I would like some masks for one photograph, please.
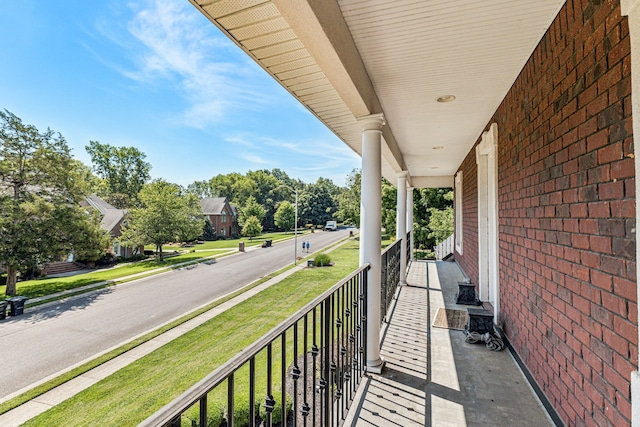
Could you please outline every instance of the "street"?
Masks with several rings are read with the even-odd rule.
[[[26,309],[24,315],[8,318],[0,323],[0,358],[3,362],[3,378],[0,382],[0,400],[22,389],[107,350],[117,347],[135,337],[155,329],[169,321],[234,291],[270,273],[294,262],[294,238],[266,248],[258,248],[237,254],[81,295],[43,306]],[[302,241],[310,241],[310,252],[315,252],[347,236],[350,229],[340,229],[334,232],[318,232],[298,238],[298,256],[307,256],[302,251]]]

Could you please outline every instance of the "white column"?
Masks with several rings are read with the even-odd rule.
[[[396,220],[396,241],[401,239],[400,270],[400,284],[406,284],[406,271],[407,261],[406,256],[407,242],[406,236],[407,232],[406,211],[407,205],[406,200],[407,194],[406,190],[408,172],[400,172],[397,177],[397,197]]]
[[[361,204],[360,233],[360,266],[369,263],[371,267],[367,277],[367,337],[366,368],[368,372],[381,373],[384,363],[380,355],[380,329],[381,319],[380,315],[381,293],[381,193],[381,128],[384,123],[383,114],[374,114],[357,119],[363,129],[362,140]]]
[[[408,242],[410,249],[410,259],[407,261],[413,261],[414,257],[414,244],[413,221],[413,187],[407,186],[407,193],[406,203],[407,207],[406,210],[407,216],[407,231],[411,232],[410,241]]]
[[[640,0],[621,0],[621,11],[623,16],[627,16],[629,26],[631,46],[631,68],[633,129],[636,130],[640,129],[640,92],[637,88],[640,81]],[[631,371],[631,395],[632,427],[640,427],[640,371]],[[636,203],[636,241],[640,241],[640,203]],[[640,175],[640,156],[636,152],[635,161],[635,176],[637,179]],[[636,251],[636,277],[640,277],[640,251]],[[634,147],[640,147],[640,132],[634,132]],[[636,200],[640,200],[640,186],[636,185]],[[638,296],[636,296],[640,302],[640,287],[637,287]],[[640,311],[637,325],[640,324]],[[640,327],[638,331],[640,335]]]

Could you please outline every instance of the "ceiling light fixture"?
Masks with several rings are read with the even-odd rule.
[[[439,150],[444,149],[444,146],[435,146],[431,148],[434,150]]]
[[[435,100],[440,103],[446,103],[454,101],[457,98],[453,95],[444,95],[439,97]]]

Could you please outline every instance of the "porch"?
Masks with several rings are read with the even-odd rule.
[[[412,261],[407,277],[407,285],[399,287],[382,331],[381,354],[385,361],[385,368],[381,374],[367,374],[362,380],[344,425],[351,426],[480,426],[495,425],[548,426],[554,424],[508,350],[498,352],[490,351],[482,344],[468,344],[462,331],[433,327],[432,323],[438,308],[466,310],[466,306],[455,303],[458,282],[463,281],[463,275],[456,263],[437,261]]]

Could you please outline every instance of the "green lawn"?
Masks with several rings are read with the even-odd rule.
[[[345,277],[358,267],[358,241],[352,240],[332,253],[331,258],[336,264],[329,268],[305,269],[300,271],[219,315],[206,323],[169,343],[145,357],[133,363],[93,386],[26,423],[25,426],[56,425],[74,426],[95,425],[96,419],[103,425],[134,426],[160,408],[291,315],[322,292]]]
[[[127,276],[140,273],[147,272],[160,268],[170,267],[183,262],[194,261],[201,258],[225,253],[229,251],[220,249],[206,252],[206,253],[191,252],[167,258],[162,263],[155,259],[145,261],[125,263],[121,263],[117,267],[106,269],[100,269],[86,273],[67,277],[40,279],[25,281],[17,282],[17,294],[30,298],[35,298],[67,290],[75,289],[83,286],[106,281],[112,281]],[[4,295],[6,286],[2,285],[0,288],[0,295]]]
[[[265,240],[269,239],[277,241],[294,237],[294,231],[289,232],[283,232],[265,233],[250,239],[246,237],[235,239],[230,239],[211,241],[206,241],[193,245],[188,246],[170,245],[163,246],[163,250],[168,252],[178,250],[194,250],[198,251],[216,249],[230,248],[237,249],[240,242],[244,242],[246,247],[251,246],[261,245]],[[298,232],[298,236],[305,234],[310,234],[309,230],[304,230],[300,229]],[[155,246],[151,245],[145,246],[145,250],[156,250]]]

